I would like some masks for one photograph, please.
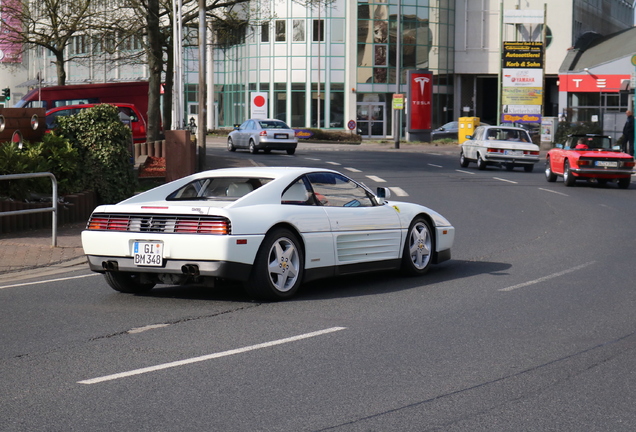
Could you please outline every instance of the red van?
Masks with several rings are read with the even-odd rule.
[[[120,119],[131,128],[132,132],[133,142],[146,142],[146,123],[139,110],[133,104],[117,103],[110,103],[118,108]],[[97,104],[79,104],[77,105],[67,105],[47,110],[46,115],[46,120],[47,130],[54,129],[57,125],[57,118],[61,116],[68,116],[76,114],[81,110],[96,106]]]
[[[130,82],[102,83],[43,87],[31,90],[14,106],[18,108],[44,108],[48,110],[67,105],[108,103],[112,104],[123,103],[134,104],[147,124],[148,98],[149,86],[147,81],[132,81]]]

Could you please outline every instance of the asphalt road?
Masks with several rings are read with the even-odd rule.
[[[529,431],[636,430],[635,288],[636,184],[625,190],[582,183],[572,188],[546,182],[539,166],[533,173],[459,167],[457,154],[360,151],[302,150],[291,156],[279,153],[253,155],[238,152],[232,156],[268,165],[308,165],[338,169],[372,187],[391,186],[394,198],[421,203],[441,212],[457,228],[453,259],[434,268],[423,278],[406,278],[391,272],[318,281],[304,286],[294,300],[277,303],[255,303],[230,284],[212,288],[192,286],[158,288],[143,296],[123,295],[111,290],[100,277],[83,270],[45,282],[0,289],[0,431],[429,431]],[[227,157],[223,148],[209,148],[209,157]]]

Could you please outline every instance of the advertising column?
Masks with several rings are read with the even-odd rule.
[[[409,140],[418,141],[430,141],[430,136],[432,121],[432,97],[433,77],[432,73],[426,70],[409,70],[407,79],[408,85],[408,100],[407,131],[409,134]]]
[[[502,92],[501,123],[541,123],[541,118],[543,95],[543,42],[503,42],[502,75]]]

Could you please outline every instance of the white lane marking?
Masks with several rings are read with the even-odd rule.
[[[475,174],[474,172],[464,171],[466,170],[461,170],[457,169],[456,171],[462,173],[474,175]]]
[[[327,161],[326,163],[329,164],[337,166],[338,166],[342,165],[340,163]]]
[[[3,286],[0,286],[0,289],[10,288],[17,287],[32,285],[42,284],[46,283],[62,281],[82,278],[89,277],[98,276],[98,273],[94,273],[90,274],[78,276],[60,278],[40,281],[23,283]]]
[[[314,161],[319,161],[322,159],[315,158],[311,158],[307,157],[304,159]]]
[[[361,170],[354,168],[348,167],[343,168],[349,171],[358,173],[362,172]]]
[[[156,324],[154,325],[148,325],[143,327],[135,328],[132,329],[126,332],[129,334],[135,334],[154,329],[161,328],[169,326],[169,324]]]
[[[493,177],[493,179],[501,181],[510,183],[514,184],[518,184],[519,183],[511,180],[509,180],[505,179],[496,177]]]
[[[537,188],[540,190],[549,192],[563,196],[569,196],[569,195],[564,193],[548,189],[542,188]]]
[[[371,175],[367,175],[366,177],[376,182],[381,183],[386,182],[385,180],[379,177]]]
[[[247,352],[260,349],[297,341],[322,335],[335,332],[346,329],[346,327],[333,327],[327,329],[263,343],[236,349],[221,352],[163,364],[100,377],[79,381],[76,383],[83,384],[94,384],[123,378],[157,371],[204,361]]]
[[[398,196],[404,197],[405,196],[409,196],[409,194],[402,189],[398,187],[390,187],[388,188]]]
[[[442,168],[442,166],[430,163],[428,163],[428,165],[433,167]]]
[[[590,261],[590,262],[559,272],[537,279],[516,285],[505,288],[499,289],[498,291],[506,292],[525,287],[531,285],[539,283],[558,277],[574,272],[596,263],[596,261]]]

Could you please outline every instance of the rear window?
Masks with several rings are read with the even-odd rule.
[[[170,201],[177,200],[205,200],[209,199],[216,200],[234,200],[246,195],[257,189],[272,180],[268,178],[226,177],[214,177],[195,180],[183,186],[169,195],[166,200]]]
[[[285,123],[281,121],[259,121],[261,128],[266,129],[287,129],[289,128],[286,123]]]

